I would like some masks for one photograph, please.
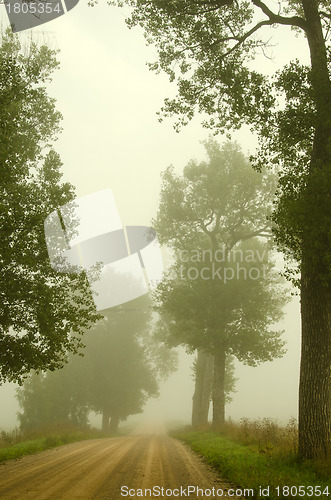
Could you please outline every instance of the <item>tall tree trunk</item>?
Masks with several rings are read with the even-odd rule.
[[[220,345],[215,352],[214,361],[213,384],[212,392],[213,406],[213,428],[216,429],[224,424],[225,418],[225,360],[226,356],[225,349]]]
[[[117,433],[118,431],[119,421],[119,417],[116,415],[111,415],[110,423],[109,428],[111,433]]]
[[[302,267],[301,303],[302,315],[302,338],[301,361],[299,395],[299,453],[302,458],[327,458],[330,441],[330,408],[331,386],[330,382],[331,342],[330,328],[331,322],[331,307],[330,292],[316,275],[311,262],[303,260]]]
[[[299,455],[303,458],[326,458],[330,444],[331,423],[330,396],[331,332],[330,237],[331,123],[331,85],[327,62],[326,49],[318,8],[317,0],[302,0],[307,26],[306,33],[310,50],[312,71],[311,78],[314,91],[316,108],[316,124],[313,148],[306,188],[303,196],[304,224],[302,228],[301,297],[302,329],[302,354],[300,372],[299,403]]]
[[[109,424],[110,415],[109,411],[105,410],[103,410],[102,417],[102,431],[105,433],[109,433],[110,429]]]
[[[213,356],[200,349],[197,352],[197,356],[195,370],[195,389],[193,397],[192,416],[192,425],[195,426],[206,425],[208,422],[208,418],[212,385],[213,369]]]
[[[201,407],[201,416],[202,422],[206,424],[208,423],[208,419],[210,404],[212,393],[213,374],[214,364],[214,356],[208,355],[203,382],[202,398]]]

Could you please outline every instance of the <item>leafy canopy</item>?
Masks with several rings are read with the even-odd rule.
[[[44,221],[47,215],[61,205],[74,199],[74,189],[70,184],[61,182],[61,162],[59,156],[51,147],[51,142],[59,131],[61,115],[55,108],[55,101],[46,93],[45,84],[58,64],[55,52],[44,45],[39,48],[32,40],[28,47],[22,48],[18,38],[8,30],[1,38],[0,55],[0,162],[1,168],[0,191],[0,226],[1,230],[0,253],[0,381],[11,380],[20,382],[31,369],[53,369],[61,367],[69,351],[75,352],[81,343],[79,335],[98,318],[85,274],[61,274],[54,271],[51,267],[45,242]]]
[[[329,161],[323,149],[331,151],[328,145],[331,115],[331,57],[330,34],[331,8],[329,0],[292,0],[279,2],[276,11],[261,0],[111,0],[110,5],[129,6],[128,27],[139,26],[143,28],[146,41],[157,49],[157,60],[149,63],[150,70],[165,72],[177,85],[178,92],[176,98],[166,98],[159,115],[161,120],[165,117],[176,116],[175,129],[179,130],[197,114],[205,116],[203,124],[215,133],[223,133],[230,129],[238,129],[244,124],[249,125],[260,141],[260,148],[252,162],[256,168],[277,166],[279,174],[279,189],[273,217],[277,241],[282,251],[301,263],[303,234],[309,229],[309,243],[305,250],[316,264],[323,262],[320,278],[326,282],[330,276],[331,253],[329,249],[330,227],[328,215],[330,208],[328,193],[331,189],[331,177],[329,173]],[[311,57],[312,65],[308,66],[296,59],[271,76],[256,70],[252,62],[260,56],[268,55],[268,46],[275,29],[282,25],[307,38],[307,56]],[[324,156],[314,174],[308,172],[313,153],[313,142],[317,130],[319,139],[314,154]]]
[[[175,367],[175,357],[163,344],[154,338],[152,324],[152,313],[148,296],[144,296],[127,303],[107,310],[103,319],[84,335],[85,348],[83,352],[84,356],[71,356],[68,364],[61,370],[31,376],[18,392],[18,398],[22,411],[20,418],[22,427],[36,427],[54,422],[70,422],[76,424],[87,423],[88,412],[105,413],[124,421],[129,415],[141,412],[148,398],[158,395],[158,380],[168,375]]]
[[[175,251],[175,262],[168,274],[158,287],[155,296],[159,311],[163,317],[159,324],[159,334],[171,344],[185,345],[192,349],[203,349],[212,353],[221,346],[229,354],[234,354],[238,359],[253,365],[260,361],[266,361],[283,354],[283,343],[280,339],[280,332],[273,330],[274,325],[281,316],[281,308],[284,303],[284,289],[279,285],[272,260],[268,259],[268,248],[260,239],[271,234],[267,218],[272,206],[274,179],[272,175],[255,172],[236,144],[227,143],[221,148],[213,139],[205,143],[208,161],[199,163],[192,161],[186,166],[181,176],[177,176],[170,167],[164,172],[159,211],[153,225],[157,231],[161,242],[166,244]]]

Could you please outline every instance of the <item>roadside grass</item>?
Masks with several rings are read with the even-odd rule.
[[[182,441],[203,457],[206,462],[219,470],[223,479],[235,484],[240,489],[253,489],[254,495],[249,498],[264,498],[269,499],[290,498],[318,498],[325,499],[330,498],[331,493],[330,476],[330,463],[319,463],[311,461],[300,461],[297,456],[297,443],[294,419],[286,428],[281,427],[270,419],[251,422],[244,418],[240,425],[229,422],[216,432],[207,429],[198,431],[192,430],[179,431],[173,432],[172,436]],[[266,488],[270,486],[270,494],[262,497],[258,495],[260,487]],[[286,489],[282,491],[284,486],[292,487],[292,493]],[[298,486],[305,487],[300,489],[305,495],[299,494]],[[318,490],[326,493],[319,495]],[[307,489],[308,485],[314,489]],[[281,487],[277,492],[276,487]]]
[[[36,453],[62,445],[84,440],[100,438],[111,437],[110,435],[106,435],[97,429],[87,428],[78,428],[64,424],[59,424],[47,427],[33,431],[26,432],[22,432],[17,428],[10,432],[0,431],[0,463],[12,459],[16,459],[26,455]]]

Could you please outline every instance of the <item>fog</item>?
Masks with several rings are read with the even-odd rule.
[[[161,106],[164,98],[175,94],[175,89],[164,75],[156,75],[148,71],[145,63],[156,56],[152,47],[146,47],[141,30],[128,30],[124,22],[124,11],[102,5],[90,9],[82,1],[70,13],[53,21],[41,29],[34,29],[33,34],[41,41],[45,40],[52,48],[58,48],[61,69],[55,73],[52,83],[48,85],[48,92],[57,99],[57,107],[63,115],[63,131],[54,147],[62,158],[64,178],[74,184],[78,197],[108,187],[112,189],[123,225],[149,225],[158,208],[160,185],[160,173],[171,163],[179,173],[191,158],[204,159],[204,150],[200,142],[208,137],[208,131],[202,128],[198,117],[178,134],[173,130],[171,118],[158,124],[156,113]],[[255,418],[272,417],[284,423],[297,415],[298,383],[300,352],[300,315],[298,298],[294,297],[285,309],[286,314],[282,323],[287,351],[283,358],[262,364],[254,369],[235,361],[237,383],[232,402],[226,406],[226,416],[238,420],[243,417]],[[178,370],[160,385],[160,397],[148,401],[143,414],[128,418],[133,422],[146,418],[156,418],[168,421],[190,423],[193,391],[192,357],[179,348]],[[284,28],[283,43],[270,49],[277,61],[259,59],[259,63],[266,71],[273,71],[292,57],[298,57],[303,43]],[[0,429],[10,429],[16,426],[18,406],[15,397],[16,384],[5,384],[0,390]],[[243,146],[244,152],[252,152],[257,143],[255,139],[245,128],[232,136]],[[0,10],[3,28],[8,25],[2,4]],[[29,35],[24,32],[19,36],[23,39]],[[226,139],[218,136],[220,142]],[[92,422],[100,422],[99,417]]]

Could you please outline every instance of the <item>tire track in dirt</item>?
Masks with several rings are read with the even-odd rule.
[[[35,455],[23,458],[15,462],[10,462],[2,466],[6,472],[6,476],[4,478],[0,467],[0,497],[2,499],[7,490],[11,490],[14,485],[17,490],[29,481],[31,486],[38,487],[46,482],[51,487],[52,481],[56,481],[55,472],[58,477],[65,473],[69,474],[68,471],[79,471],[83,463],[92,459],[100,453],[105,453],[108,448],[98,440],[91,441],[86,441],[83,455],[81,448],[82,442],[69,445]],[[124,442],[116,440],[117,442],[110,443],[110,447],[122,446]],[[31,469],[33,469],[33,476],[31,479]]]
[[[224,493],[223,498],[231,498],[235,500],[239,497],[225,495],[228,488],[233,487],[221,480],[214,470],[207,466],[183,444],[165,435],[147,434],[135,434],[129,436],[114,438],[85,441],[64,446],[0,465],[0,498],[4,500],[74,500],[78,499],[95,500],[114,500],[142,498],[139,494],[125,497],[120,487],[126,486],[137,493],[138,489],[152,489],[154,485],[164,489],[186,488],[190,486],[198,486],[203,489],[223,489]],[[191,495],[188,498],[201,500],[202,496]],[[154,498],[147,492],[146,498]]]

